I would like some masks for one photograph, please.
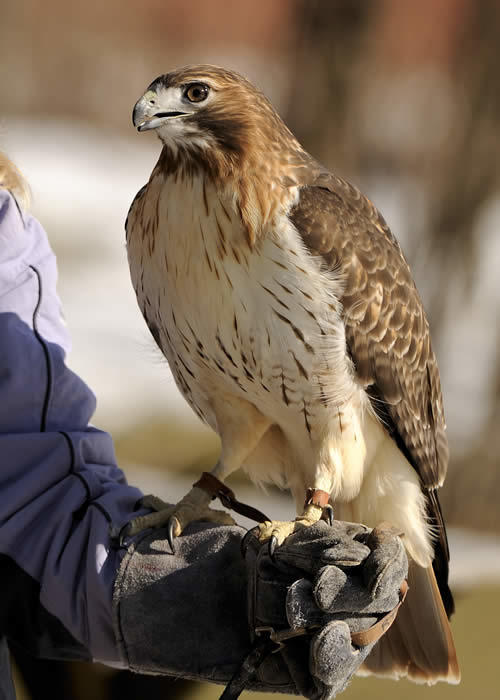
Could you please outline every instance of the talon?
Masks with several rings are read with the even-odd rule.
[[[176,519],[172,516],[169,520],[167,526],[167,537],[172,553],[175,554],[176,552],[174,544],[175,534],[174,534],[176,523]]]
[[[276,548],[278,544],[278,538],[273,534],[270,539],[269,541],[268,548],[268,552],[270,557],[273,562],[274,564],[275,562],[275,556],[274,558]]]
[[[330,526],[333,526],[334,518],[334,510],[331,504],[327,504],[324,509],[324,512],[325,510],[327,516],[327,520]]]

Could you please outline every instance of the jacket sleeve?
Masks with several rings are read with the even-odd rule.
[[[134,508],[142,492],[129,486],[116,464],[112,441],[107,434],[88,425],[96,404],[92,391],[65,365],[65,354],[69,347],[69,337],[62,319],[56,289],[56,263],[44,232],[37,220],[20,212],[12,196],[0,188],[0,570],[8,579],[2,578],[3,599],[0,603],[0,632],[15,636],[23,628],[21,643],[58,657],[57,640],[73,639],[80,650],[75,656],[89,656],[109,663],[120,662],[113,631],[111,606],[113,585],[124,551],[113,537],[134,516],[141,513]],[[58,631],[53,642],[47,640],[47,630],[32,630],[32,634],[45,638],[45,643],[27,642],[29,621],[37,616],[24,615],[25,626],[16,623],[16,606],[23,606],[21,581],[29,581],[29,590],[37,595],[36,607],[41,609],[45,620],[55,618]],[[61,656],[72,655],[62,650]]]

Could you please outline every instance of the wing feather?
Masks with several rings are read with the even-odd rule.
[[[411,463],[420,475],[424,487],[431,489],[442,485],[447,469],[448,453],[441,389],[436,359],[431,346],[429,327],[422,303],[401,248],[373,204],[350,185],[332,175],[327,179],[323,174],[320,185],[307,185],[301,189],[299,202],[290,213],[290,217],[311,254],[322,257],[325,267],[341,269],[345,282],[342,300],[348,348],[354,364],[358,380],[376,399],[376,410],[383,403]]]
[[[448,464],[448,448],[439,373],[430,338],[429,325],[407,262],[398,243],[374,205],[349,183],[329,173],[319,171],[301,188],[298,202],[291,211],[289,216],[311,254],[320,257],[326,269],[341,269],[345,282],[342,300],[348,352],[352,359],[358,380],[368,393],[374,409],[401,450],[420,476],[423,489],[427,494],[429,514],[436,531],[436,572],[446,598],[449,553],[444,525],[435,489],[443,484]]]

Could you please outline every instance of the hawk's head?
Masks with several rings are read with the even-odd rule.
[[[211,65],[198,65],[185,67],[161,76],[154,80],[134,107],[133,122],[139,131],[154,129],[165,145],[175,153],[179,151],[207,158],[219,157],[234,164],[241,163],[241,157],[253,148],[268,154],[273,150],[284,149],[285,144],[297,146],[296,141],[265,96],[243,77],[237,73]]]

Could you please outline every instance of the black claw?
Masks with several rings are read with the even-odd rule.
[[[167,537],[172,553],[175,554],[176,550],[175,551],[174,541],[175,537],[174,532],[176,521],[173,516],[168,520],[167,527]]]
[[[330,526],[333,526],[334,518],[334,512],[333,507],[329,504],[327,504],[324,510],[326,511],[327,517],[328,522]]]
[[[271,559],[275,564],[275,556],[274,558],[276,548],[278,544],[278,540],[276,536],[272,535],[269,541],[268,548],[268,552]]]

